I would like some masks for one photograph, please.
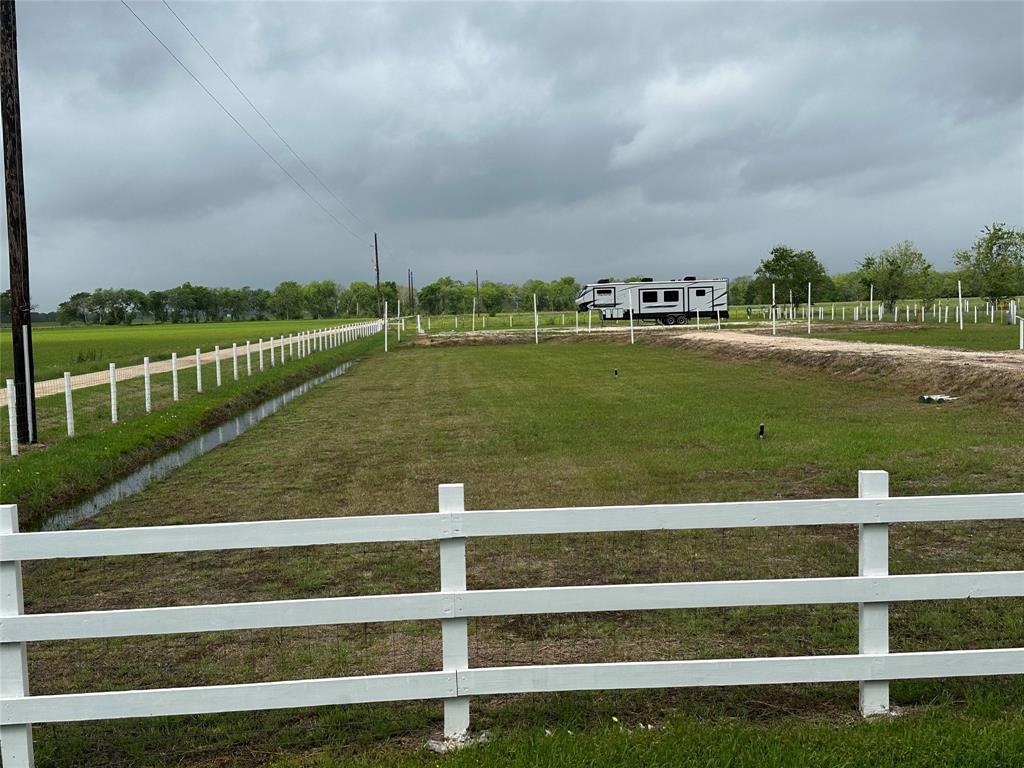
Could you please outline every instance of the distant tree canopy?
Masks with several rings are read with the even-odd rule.
[[[575,300],[581,286],[573,276],[566,276],[549,282],[535,279],[526,281],[520,285],[488,281],[480,282],[480,298],[477,311],[493,314],[503,311],[514,310],[533,310],[533,295],[537,295],[538,310],[575,310]],[[421,288],[417,293],[417,300],[422,311],[430,314],[463,313],[472,311],[476,294],[476,282],[461,282],[447,275]]]
[[[892,310],[898,301],[910,298],[931,298],[930,293],[934,286],[932,278],[933,268],[920,251],[909,241],[903,241],[872,256],[866,257],[861,263],[857,275],[862,287],[870,292],[873,288],[874,298],[884,304]]]
[[[985,227],[971,249],[958,251],[953,258],[962,272],[969,292],[996,301],[1024,292],[1024,232],[1002,224],[995,223]]]
[[[769,257],[761,261],[755,272],[757,287],[756,292],[763,304],[771,301],[772,284],[776,285],[776,302],[780,304],[792,302],[798,306],[806,300],[808,284],[811,283],[812,301],[824,299],[832,294],[832,283],[824,266],[811,250],[798,251],[788,246],[780,244],[771,249]]]

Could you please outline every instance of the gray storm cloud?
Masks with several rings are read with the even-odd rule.
[[[120,3],[20,3],[18,9],[25,160],[34,302],[48,310],[73,291],[118,284],[150,289],[189,282],[270,287],[283,279],[370,279],[372,231],[381,232],[384,276],[401,281],[410,267],[421,284],[443,274],[511,280],[572,274],[584,280],[607,274],[748,273],[777,241],[815,250],[831,269],[850,269],[866,254],[909,237],[942,267],[991,220],[1022,224],[1024,209],[1024,6],[1018,3],[706,4],[532,4],[170,3],[309,164],[360,218],[352,218],[294,160],[160,3],[132,3],[139,14],[267,148],[359,238],[335,224],[241,133]]]

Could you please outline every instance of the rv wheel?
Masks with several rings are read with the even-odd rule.
[[[676,324],[676,317],[672,315],[669,315],[664,318],[664,324],[670,326]]]
[[[688,319],[686,315],[680,315],[676,317],[676,322],[677,320],[678,324],[684,325],[688,323]]]

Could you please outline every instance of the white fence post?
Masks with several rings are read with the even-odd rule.
[[[150,367],[150,358],[145,356],[143,361],[144,377],[144,386],[145,410],[147,414],[152,412],[151,382]]]
[[[196,382],[197,384],[197,393],[202,393],[202,379],[201,356],[201,350],[196,347],[195,352]]]
[[[466,590],[466,552],[465,537],[440,540],[440,572],[441,592],[456,592]],[[468,669],[468,618],[453,618],[441,620],[443,671]],[[470,716],[468,697],[444,698],[444,738],[460,740],[468,733]],[[464,484],[440,484],[438,488],[439,513],[443,515],[464,512]]]
[[[111,422],[116,424],[118,419],[117,400],[116,370],[115,363],[109,363],[109,382],[111,407]]]
[[[220,352],[219,346],[215,345],[214,350],[215,374],[216,385],[220,387],[222,383]]]
[[[859,576],[888,576],[889,527],[887,523],[871,523],[859,525]],[[859,654],[887,654],[889,650],[888,602],[859,603]],[[885,680],[860,681],[860,709],[863,716],[889,713],[889,681]],[[858,475],[858,498],[884,499],[889,497],[889,477],[886,471],[860,471]]]
[[[388,303],[386,300],[384,303],[383,324],[384,332],[384,351],[388,353]]]
[[[171,358],[172,386],[172,395],[173,401],[177,402],[179,398],[179,388],[177,362],[177,353],[172,351]]]
[[[9,429],[10,451],[11,456],[17,456],[19,453],[18,447],[17,424],[17,404],[15,383],[13,379],[6,379],[7,397],[7,402],[9,422]]]
[[[258,341],[258,367],[260,372],[264,371],[263,339],[261,337]]]
[[[272,335],[269,340],[270,348],[270,363],[272,368],[276,366],[276,354],[274,346],[274,338]]]
[[[232,366],[233,380],[236,381],[238,380],[238,366],[237,347],[237,343],[232,342]]]
[[[251,351],[251,344],[248,339],[245,344],[245,350],[246,366],[247,376],[252,376]]]
[[[67,432],[69,437],[73,437],[75,433],[75,429],[73,409],[72,388],[71,375],[69,371],[64,373]]]
[[[7,700],[29,696],[26,645],[20,642],[7,642],[0,645],[0,696]],[[0,725],[0,755],[5,768],[32,768],[34,761],[32,731],[32,724]],[[0,561],[0,616],[16,616],[24,613],[21,566],[20,561]],[[17,505],[0,505],[0,534],[18,533]]]
[[[630,315],[629,319],[630,325],[630,341],[631,345],[635,343],[634,332],[634,319],[633,296],[633,291],[629,290],[629,309]],[[697,326],[699,329],[699,312],[698,310],[697,319]]]

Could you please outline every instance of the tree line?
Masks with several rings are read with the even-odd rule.
[[[57,307],[57,320],[66,324],[77,322],[89,324],[129,324],[138,319],[175,323],[265,319],[324,318],[346,316],[377,316],[377,292],[375,286],[365,282],[356,282],[343,286],[331,280],[319,280],[304,284],[286,280],[273,289],[213,287],[185,283],[175,288],[145,292],[133,289],[103,288],[74,294]],[[381,300],[395,303],[400,295],[395,281],[381,283]]]
[[[786,245],[778,245],[771,249],[769,256],[761,261],[754,274],[733,279],[730,284],[730,304],[770,304],[774,284],[777,304],[805,302],[809,283],[813,302],[865,301],[871,296],[891,309],[897,302],[912,299],[928,302],[937,298],[957,296],[959,280],[964,296],[978,296],[996,302],[1024,293],[1024,232],[1002,224],[993,224],[984,228],[972,248],[955,252],[956,271],[938,271],[910,241],[903,241],[864,258],[855,271],[829,275],[820,260],[809,250],[797,250]]]
[[[772,248],[753,273],[730,280],[730,304],[769,304],[774,283],[777,303],[804,302],[810,282],[813,302],[861,301],[873,297],[890,306],[907,299],[928,301],[957,295],[957,281],[962,281],[963,293],[996,301],[1024,294],[1024,231],[998,223],[985,227],[971,248],[954,253],[955,271],[938,271],[909,240],[865,257],[854,271],[830,274],[814,252],[779,244]],[[172,289],[144,292],[132,289],[106,288],[77,293],[59,305],[55,319],[63,323],[129,324],[140,319],[171,323],[266,319],[323,318],[345,316],[380,316],[376,286],[361,280],[344,286],[329,279],[303,283],[284,281],[274,289],[209,287],[187,283]],[[519,283],[461,281],[446,275],[412,293],[392,281],[382,282],[380,299],[394,308],[400,300],[407,311],[434,315],[477,312],[532,311],[534,295],[539,310],[573,311],[581,284],[571,275],[550,281],[534,279]],[[0,320],[9,321],[9,292],[0,295]]]

